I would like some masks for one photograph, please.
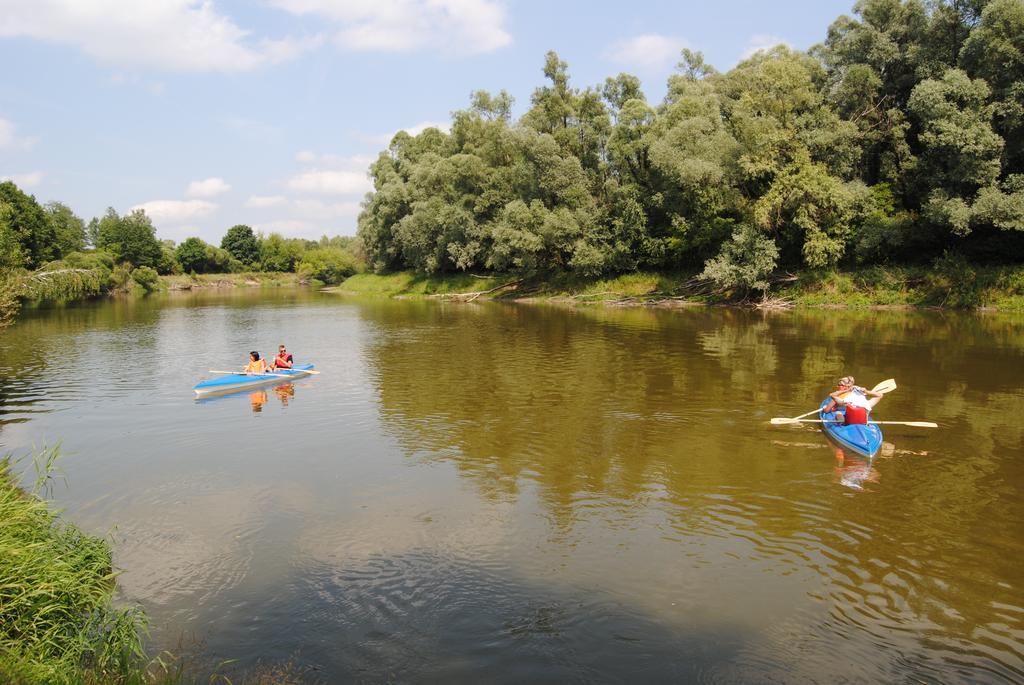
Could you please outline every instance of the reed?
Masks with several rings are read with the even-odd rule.
[[[126,683],[148,681],[142,642],[145,626],[144,615],[136,608],[117,608],[114,604],[115,576],[111,561],[111,549],[107,541],[87,534],[61,519],[42,495],[51,481],[59,447],[35,455],[36,479],[31,491],[20,489],[13,475],[11,458],[0,459],[0,681],[16,683]]]

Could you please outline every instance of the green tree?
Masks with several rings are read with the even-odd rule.
[[[960,63],[971,76],[984,79],[992,90],[995,131],[1007,142],[1004,173],[1024,173],[1024,4],[1019,0],[993,0],[984,7],[979,23],[966,40],[960,58]]]
[[[71,209],[63,203],[54,201],[47,204],[44,209],[53,227],[55,235],[55,251],[57,259],[72,252],[84,250],[86,242],[86,232],[85,225],[82,219],[75,215]]]
[[[109,208],[103,217],[98,221],[96,246],[109,252],[117,262],[126,262],[134,266],[144,266],[155,267],[160,263],[162,256],[161,245],[155,235],[155,230],[150,220],[143,210],[138,209],[120,217],[113,208]]]
[[[357,262],[355,257],[344,250],[334,247],[325,247],[308,250],[304,253],[299,263],[296,271],[304,279],[315,279],[324,283],[332,285],[339,283],[356,272]]]
[[[58,257],[56,231],[43,208],[36,202],[35,198],[22,192],[12,181],[0,182],[0,200],[8,205],[7,229],[18,243],[25,267],[34,268]]]
[[[260,248],[259,243],[252,229],[246,225],[240,224],[231,227],[223,237],[220,247],[228,252],[235,259],[247,266],[252,267],[258,264],[260,259]]]
[[[22,267],[26,261],[19,239],[10,222],[13,210],[9,204],[0,199],[0,271],[5,272]]]
[[[175,253],[175,258],[185,273],[205,273],[207,270],[207,252],[208,244],[204,241],[197,237],[189,237],[177,246]]]
[[[286,239],[278,233],[272,233],[260,241],[261,266],[264,271],[277,272],[294,272],[297,264],[305,250],[305,242],[297,239]]]

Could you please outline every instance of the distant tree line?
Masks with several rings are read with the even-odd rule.
[[[415,136],[400,131],[369,169],[375,186],[359,218],[359,231],[370,267],[379,271],[410,268],[429,273],[478,269],[576,273],[587,276],[641,269],[693,269],[724,286],[766,288],[768,275],[781,268],[822,268],[867,264],[924,262],[954,255],[985,263],[1024,258],[1024,2],[1019,0],[862,0],[829,27],[824,42],[803,53],[781,46],[755,54],[724,74],[716,71],[696,52],[685,50],[662,103],[648,103],[637,77],[621,73],[598,87],[572,88],[566,63],[549,51],[543,68],[547,83],[533,92],[530,110],[514,122],[510,95],[474,92],[469,109],[453,113],[450,132],[430,128]]]
[[[119,215],[113,208],[87,224],[65,205],[57,201],[42,205],[11,182],[0,183],[0,327],[12,320],[22,299],[73,300],[114,290],[138,287],[148,291],[157,287],[160,274],[267,272],[295,272],[304,278],[334,284],[355,272],[359,266],[357,239],[353,237],[322,237],[319,241],[285,238],[277,233],[258,235],[247,225],[235,225],[227,230],[218,248],[194,236],[177,245],[171,240],[159,240],[152,222],[142,209]]]

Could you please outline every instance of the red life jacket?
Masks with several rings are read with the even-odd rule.
[[[864,407],[852,405],[847,405],[844,410],[845,424],[849,425],[856,424],[867,424],[868,414],[868,410]]]

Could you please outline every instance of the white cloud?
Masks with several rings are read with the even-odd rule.
[[[248,208],[265,208],[276,207],[284,205],[287,201],[285,197],[278,195],[265,196],[251,195],[243,205]]]
[[[369,165],[375,161],[376,157],[369,155],[356,155],[344,156],[328,153],[316,153],[306,149],[295,154],[295,161],[305,164],[314,164],[336,168],[364,171]]]
[[[377,134],[356,134],[356,138],[365,143],[379,147],[384,147],[388,146],[393,138],[398,132],[403,130],[413,136],[418,135],[428,128],[436,128],[444,132],[450,132],[450,123],[433,121],[423,121],[412,126],[398,129],[387,133]],[[372,162],[375,158],[368,158],[367,165]]]
[[[365,172],[358,172],[345,170],[319,169],[313,169],[294,176],[285,183],[290,190],[306,193],[360,195],[372,189],[372,185]]]
[[[251,38],[249,32],[239,27],[228,16],[218,13],[210,0],[164,0],[160,1],[116,0],[4,0],[0,17],[0,37],[26,37],[76,47],[91,57],[105,63],[178,71],[244,71],[286,60],[322,42],[321,38],[271,40]]]
[[[789,43],[779,36],[768,34],[755,34],[750,37],[744,50],[740,57],[741,61],[746,59],[763,50],[768,50],[778,45],[784,45],[791,48]]]
[[[255,223],[253,226],[257,231],[265,234],[273,232],[279,233],[287,237],[296,237],[311,238],[317,235],[318,231],[322,233],[322,229],[315,223],[308,221],[293,219],[284,219],[260,223]]]
[[[213,177],[198,181],[192,181],[188,186],[186,190],[186,197],[203,198],[214,197],[230,190],[231,186],[225,182],[222,178],[216,177]]]
[[[644,68],[655,68],[669,66],[678,60],[681,50],[688,46],[687,42],[680,38],[657,34],[644,34],[617,41],[604,53],[605,58],[613,62]]]
[[[343,48],[355,51],[400,52],[429,49],[458,54],[476,54],[490,52],[511,44],[512,38],[505,28],[505,11],[501,4],[493,0],[272,0],[277,7],[295,14],[312,14],[337,23],[336,42]]]
[[[165,222],[171,224],[178,224],[195,219],[207,216],[218,208],[217,204],[203,200],[154,200],[131,207],[131,211],[142,209],[155,222]]]
[[[36,171],[23,174],[0,175],[0,182],[11,181],[21,188],[31,188],[37,186],[42,182],[44,175],[42,171]]]
[[[300,199],[293,202],[294,209],[304,217],[323,220],[344,217],[355,218],[361,210],[360,202],[351,201],[347,202],[327,203],[312,199]]]
[[[37,139],[31,138],[22,138],[17,136],[15,132],[16,128],[14,123],[4,118],[0,118],[0,150],[5,149],[11,150],[16,149],[29,150],[35,143]]]

